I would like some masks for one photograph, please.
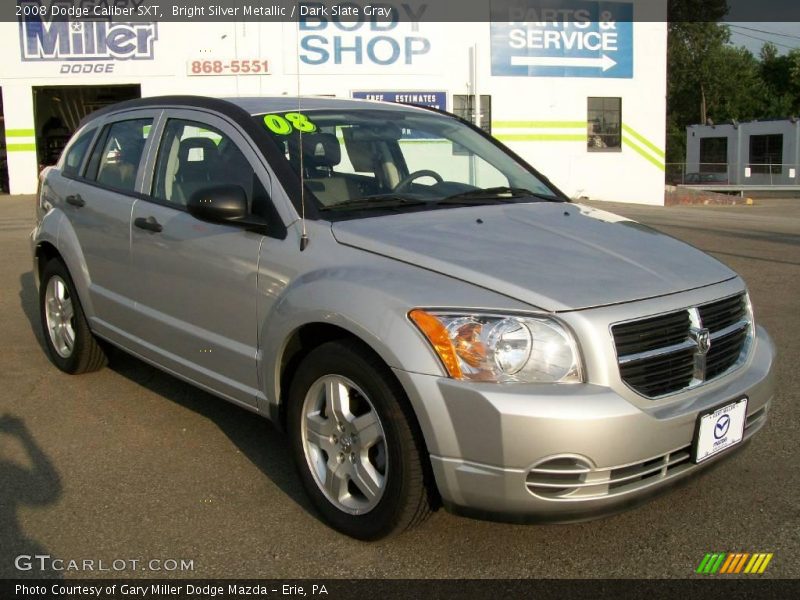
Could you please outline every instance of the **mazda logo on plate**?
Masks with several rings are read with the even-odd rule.
[[[730,425],[730,418],[727,414],[723,414],[717,421],[714,428],[714,437],[719,440],[726,435],[729,429]]]

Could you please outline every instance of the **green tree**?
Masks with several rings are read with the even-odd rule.
[[[764,44],[757,58],[745,48],[736,48],[729,45],[730,33],[727,26],[718,22],[727,12],[726,0],[669,0],[667,108],[667,162],[681,162],[685,161],[686,127],[692,124],[800,116],[800,48],[781,55],[773,43]]]
[[[794,116],[800,116],[800,49],[793,49],[788,53],[789,63],[789,70],[788,77],[790,82],[789,93],[791,100],[791,104],[789,113],[783,113],[783,117],[787,114]]]
[[[765,43],[760,52],[759,74],[764,86],[764,92],[761,109],[761,117],[785,117],[793,114],[797,114],[800,107],[800,98],[798,94],[800,90],[800,51],[794,50],[785,55],[779,55],[776,46],[771,43]]]
[[[736,120],[740,121],[758,118],[763,111],[764,85],[759,75],[759,62],[747,49],[724,46],[711,57],[712,68],[707,84],[707,117],[717,122]]]
[[[668,22],[673,23],[706,22],[720,21],[728,12],[729,8],[726,0],[668,0]]]
[[[727,1],[723,0],[671,0],[668,5],[667,108],[667,162],[683,162],[685,155],[685,127],[692,123],[705,122],[709,117],[709,99],[712,103],[722,95],[716,88],[716,71],[724,61],[720,55],[730,36],[728,28],[717,23],[728,11]]]
[[[685,127],[692,123],[705,123],[709,117],[709,101],[713,101],[720,96],[714,85],[716,80],[716,71],[724,61],[720,55],[729,40],[729,29],[714,22],[697,21],[670,23],[668,28],[667,113],[668,132],[667,157],[668,162],[682,162],[685,150]]]

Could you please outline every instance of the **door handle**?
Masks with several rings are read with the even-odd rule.
[[[85,202],[82,198],[80,194],[76,194],[74,195],[70,195],[65,198],[66,202],[71,205],[79,208],[84,206]]]
[[[162,231],[163,227],[153,216],[150,216],[146,218],[141,217],[134,219],[134,225],[138,228],[157,233]]]

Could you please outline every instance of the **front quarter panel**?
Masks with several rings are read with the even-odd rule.
[[[282,357],[291,336],[304,325],[319,323],[334,325],[359,338],[376,352],[390,368],[437,376],[445,375],[441,363],[428,343],[406,315],[415,307],[452,307],[504,311],[532,311],[533,307],[470,284],[387,258],[340,245],[334,241],[328,229],[327,234],[318,232],[302,256],[302,266],[274,301],[264,317],[261,326],[259,368],[264,375],[264,387],[267,404],[263,412],[273,414],[269,409],[280,402],[280,372]]]

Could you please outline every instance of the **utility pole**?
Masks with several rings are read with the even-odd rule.
[[[703,126],[707,124],[707,112],[706,99],[704,85],[701,81],[700,88],[701,94],[700,117],[700,122]]]

